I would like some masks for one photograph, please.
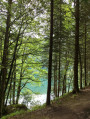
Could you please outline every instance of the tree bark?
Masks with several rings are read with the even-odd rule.
[[[8,8],[7,13],[6,28],[5,36],[4,45],[3,55],[2,62],[2,67],[0,75],[0,119],[2,116],[2,109],[4,105],[5,94],[4,91],[6,82],[7,74],[8,59],[8,51],[9,41],[10,27],[10,23],[11,19],[10,21],[11,17],[11,10],[12,0],[8,0]]]
[[[50,98],[51,88],[51,84],[52,70],[52,54],[53,50],[52,52],[53,48],[53,0],[51,0],[51,16],[50,29],[50,43],[49,56],[49,60],[48,73],[48,83],[47,94],[47,98],[46,105],[50,105]]]
[[[69,61],[67,61],[67,51],[66,54],[66,59],[65,72],[63,82],[63,89],[62,94],[66,93],[66,78],[68,69],[69,63]]]
[[[60,43],[59,46],[59,65],[58,78],[58,96],[59,98],[60,88],[60,74],[61,62],[61,57],[60,52],[61,54],[60,49]]]
[[[75,33],[75,52],[74,65],[74,86],[73,93],[79,92],[78,83],[78,58],[79,44],[79,0],[76,0],[75,13],[75,20],[76,24]]]
[[[22,67],[21,70],[20,77],[18,85],[17,95],[16,104],[18,104],[19,99],[21,90],[21,86],[22,76]]]
[[[87,37],[86,34],[87,34],[86,31],[87,33],[86,29],[87,31],[86,26],[86,17],[85,19],[85,53],[84,62],[84,66],[85,78],[85,86],[87,86],[86,75],[86,41]]]
[[[22,59],[22,64],[20,73],[20,77],[17,89],[17,95],[16,104],[18,104],[19,99],[21,90],[21,86],[23,74],[23,65],[25,60],[23,56]],[[23,50],[23,54],[24,56],[24,52]]]
[[[57,87],[57,56],[55,54],[55,60],[54,73],[54,94],[56,98],[57,96],[57,90],[58,92]]]
[[[81,57],[80,46],[79,48],[79,53],[80,65],[80,89],[82,89],[82,61]]]
[[[6,107],[8,100],[9,96],[11,96],[12,83],[13,77],[13,71],[12,73],[10,83],[7,93],[5,105]],[[11,100],[11,99],[10,98],[10,100]]]
[[[58,78],[58,96],[59,98],[60,88],[60,75],[61,63],[61,31],[62,27],[61,29],[62,25],[62,19],[61,18],[62,18],[61,14],[62,10],[61,8],[62,0],[60,0],[60,34],[59,45],[59,65]]]
[[[13,83],[13,104],[15,104],[15,93],[16,81],[16,60],[15,58],[14,67],[14,71],[13,78],[14,76]]]

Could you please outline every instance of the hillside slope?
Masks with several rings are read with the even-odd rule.
[[[52,105],[49,107],[47,107],[41,110],[39,110],[32,112],[28,112],[24,114],[19,115],[9,118],[10,119],[90,119],[90,87],[86,88],[80,91],[80,93],[75,95],[71,94],[64,96],[64,98],[59,99],[56,101],[52,102]]]

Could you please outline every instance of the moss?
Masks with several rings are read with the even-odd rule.
[[[7,115],[2,117],[2,119],[8,119],[9,117],[12,117],[16,115],[20,115],[20,114],[23,114],[27,112],[31,112],[36,110],[39,110],[42,109],[46,107],[46,104],[43,104],[43,105],[37,105],[33,107],[31,110],[27,110],[27,107],[25,105],[20,105],[20,104],[19,105],[10,105],[10,106],[7,106],[8,109],[7,110],[8,110],[8,114],[6,114]],[[12,112],[10,110],[12,110]],[[11,108],[11,109],[10,108]],[[10,110],[9,110],[10,109]]]
[[[38,110],[44,109],[46,107],[46,103],[42,104],[44,105],[36,105],[26,112],[32,112]]]
[[[17,111],[10,114],[2,117],[2,119],[7,119],[13,116],[23,114],[21,113],[26,113],[26,111],[22,110],[21,111]]]
[[[27,110],[27,107],[25,105],[21,104],[17,104],[15,105],[11,105],[4,107],[3,111],[3,115],[7,115],[11,113],[13,113],[17,111],[23,110]]]

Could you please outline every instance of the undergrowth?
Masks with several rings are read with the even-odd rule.
[[[20,110],[22,111],[17,111],[8,115],[2,117],[1,119],[8,119],[10,117],[17,115],[19,115],[26,112],[25,110]]]
[[[46,104],[42,104],[44,105],[37,105],[33,107],[31,108],[33,109],[28,110],[30,109],[26,110],[28,111],[22,110],[19,111],[19,110],[15,112],[8,115],[2,117],[2,119],[7,119],[16,115],[24,114],[28,112],[32,112],[38,110],[44,109],[46,106]],[[74,98],[78,95],[77,94],[73,94],[72,92],[68,93],[67,93],[62,96],[58,97],[56,97],[53,101],[52,99],[51,104],[55,103],[60,104],[62,100],[63,101],[66,101],[70,99],[70,98]]]

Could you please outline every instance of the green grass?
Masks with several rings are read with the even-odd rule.
[[[44,105],[38,105],[34,106],[31,110],[26,110],[28,111],[23,110],[17,111],[15,112],[2,117],[2,119],[7,119],[16,115],[18,115],[23,114],[27,112],[31,112],[37,110],[39,110],[45,108],[46,104],[42,104]]]
[[[22,114],[26,112],[25,110],[19,110],[21,111],[17,111],[8,115],[2,117],[2,119],[8,119],[8,118],[13,116]]]
[[[31,108],[33,109],[29,110],[26,111],[24,110],[19,111],[19,110],[15,112],[8,115],[2,117],[2,119],[8,119],[10,117],[14,117],[12,116],[23,114],[27,112],[32,112],[36,110],[40,110],[45,108],[46,107],[46,103],[42,105],[37,105]],[[65,101],[69,100],[71,97],[73,99],[74,98],[78,95],[76,94],[74,94],[70,92],[71,93],[65,93],[63,96],[57,97],[53,100],[52,99],[51,104],[55,103],[60,104],[62,102],[59,100]]]
[[[54,103],[52,102],[57,102],[59,100],[69,96],[71,93],[70,91],[69,93],[66,93],[62,95],[64,96],[56,97],[55,98],[55,99],[50,102]]]
[[[46,104],[42,104],[44,105],[35,105],[34,108],[33,106],[31,110],[28,111],[31,112],[37,110],[44,109],[46,106]]]

